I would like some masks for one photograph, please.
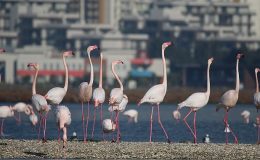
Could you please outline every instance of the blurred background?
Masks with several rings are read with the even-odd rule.
[[[166,57],[168,77],[168,90],[165,102],[179,102],[196,90],[206,88],[206,76],[207,58],[215,57],[211,70],[212,97],[211,101],[217,101],[223,92],[230,88],[235,88],[235,71],[236,53],[241,52],[245,54],[245,58],[241,60],[240,70],[241,86],[240,102],[251,103],[255,86],[254,67],[260,67],[260,0],[128,0],[0,0],[0,47],[5,48],[8,53],[0,54],[1,94],[0,92],[1,101],[11,101],[28,100],[31,96],[31,85],[33,72],[27,69],[27,63],[36,62],[40,64],[40,70],[37,85],[39,92],[45,93],[50,87],[64,84],[64,68],[61,57],[63,51],[72,50],[76,52],[76,57],[66,59],[69,67],[70,90],[64,101],[77,101],[77,92],[79,84],[84,81],[89,81],[90,67],[86,51],[87,46],[95,44],[99,46],[104,55],[103,80],[104,85],[107,90],[118,84],[114,79],[111,70],[111,61],[120,59],[126,62],[116,69],[132,102],[135,102],[142,97],[146,90],[155,84],[161,82],[162,77],[161,44],[166,41],[172,41],[174,45],[166,49]],[[94,65],[95,82],[94,87],[98,86],[99,74],[99,53],[95,52],[91,55]]]

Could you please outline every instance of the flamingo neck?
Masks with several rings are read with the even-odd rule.
[[[112,72],[115,77],[117,80],[120,86],[120,88],[123,92],[123,87],[122,83],[119,78],[117,74],[115,72],[114,68],[115,64],[112,64]]]
[[[239,75],[239,59],[237,59],[236,66],[236,89],[235,89],[238,93],[239,89],[240,82]]]
[[[162,55],[163,69],[163,83],[162,83],[165,87],[166,89],[167,87],[167,78],[166,65],[165,57],[164,53],[164,49],[162,49]]]
[[[259,91],[259,86],[258,79],[257,72],[255,72],[256,82],[256,93],[260,92]]]
[[[102,56],[100,56],[100,70],[99,83],[99,88],[102,88]]]
[[[39,69],[36,69],[35,74],[33,81],[32,88],[32,95],[35,95],[36,93],[36,81],[38,74]]]
[[[68,88],[68,69],[67,64],[65,58],[65,56],[63,56],[63,62],[65,69],[65,81],[64,88],[66,92]]]
[[[90,56],[90,52],[88,52],[88,58],[90,63],[90,67],[91,71],[89,72],[91,72],[89,84],[91,87],[93,83],[93,77],[94,75],[93,70],[93,66],[92,61]]]
[[[210,77],[209,72],[211,64],[208,64],[207,71],[207,89],[206,93],[209,97],[210,93]]]

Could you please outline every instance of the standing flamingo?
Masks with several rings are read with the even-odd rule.
[[[74,52],[70,51],[66,51],[63,53],[62,60],[63,58],[63,62],[65,69],[65,82],[64,87],[56,87],[49,90],[45,96],[46,100],[50,103],[54,105],[59,105],[63,99],[67,92],[68,86],[68,69],[67,64],[65,58],[71,56],[75,55]]]
[[[39,69],[39,65],[36,63],[30,63],[26,66],[30,67],[34,67],[33,68],[35,71],[35,73],[32,85],[32,103],[33,107],[37,110],[40,116],[40,123],[38,135],[38,140],[40,137],[41,125],[43,125],[43,142],[47,141],[46,140],[46,123],[47,115],[50,109],[50,108],[47,103],[46,98],[41,95],[36,93],[36,82],[38,74]]]
[[[190,110],[183,120],[191,132],[194,138],[194,143],[197,143],[197,139],[196,124],[196,114],[197,110],[198,110],[205,106],[208,102],[210,94],[210,77],[209,73],[210,67],[213,61],[213,58],[210,58],[209,60],[208,58],[207,76],[207,91],[205,92],[200,92],[194,93],[187,98],[186,100],[181,103],[178,104],[178,110],[179,110],[184,107],[186,107],[190,108]],[[189,125],[186,120],[188,116],[189,116],[191,112],[194,112],[194,121],[193,119],[194,125],[194,129],[193,131]]]
[[[14,116],[14,112],[13,107],[9,106],[0,106],[0,119],[2,119],[0,131],[0,137],[4,136],[3,130],[4,126],[4,119],[9,117],[13,117]]]
[[[82,112],[82,126],[83,130],[84,142],[86,142],[87,136],[88,125],[89,115],[89,103],[91,99],[92,95],[92,88],[94,76],[93,69],[93,67],[90,55],[91,51],[98,48],[96,45],[92,45],[94,46],[90,46],[87,48],[88,60],[89,58],[91,72],[90,73],[90,79],[89,83],[87,82],[83,82],[80,84],[79,97],[81,102]],[[84,121],[84,116],[83,103],[86,102],[88,103],[87,113],[87,117],[86,128],[85,130]]]
[[[232,130],[229,124],[228,123],[228,112],[231,108],[235,107],[236,104],[238,100],[239,92],[239,87],[240,83],[239,76],[239,61],[243,56],[243,54],[237,54],[236,59],[237,57],[236,66],[236,86],[235,90],[229,90],[225,92],[222,96],[220,100],[220,102],[217,107],[216,110],[217,111],[222,107],[224,108],[226,113],[225,112],[224,120],[225,128],[229,130],[232,134],[235,140],[235,143],[238,143],[238,141],[237,137]],[[228,142],[228,132],[226,132],[226,145]]]
[[[6,52],[4,48],[0,48],[0,54]],[[0,76],[0,83],[1,81],[1,74]]]
[[[115,115],[115,119],[117,131],[117,142],[119,142],[121,137],[120,129],[119,124],[119,113],[124,111],[128,103],[128,99],[127,94],[126,96],[124,93],[123,98],[120,104],[118,105],[113,105],[108,108],[109,112],[111,112],[111,118],[112,116],[112,112],[113,112],[117,113]]]
[[[163,83],[156,85],[149,89],[144,96],[140,101],[138,104],[140,107],[140,104],[147,102],[153,105],[156,104],[158,109],[158,122],[160,125],[167,139],[167,142],[170,143],[170,140],[161,122],[160,116],[159,105],[163,100],[165,96],[167,89],[167,79],[166,64],[165,59],[164,52],[167,47],[171,45],[171,42],[166,42],[162,44],[162,53],[163,71]],[[152,109],[150,119],[150,144],[152,141],[152,124],[153,112],[154,106],[152,106]]]
[[[260,108],[260,98],[259,85],[258,78],[257,74],[260,70],[259,68],[255,68],[256,85],[256,91],[254,95],[254,103],[256,107],[257,111],[257,113]],[[258,136],[257,144],[260,144],[260,125],[258,125],[258,134],[257,138]]]
[[[67,126],[71,124],[71,114],[69,108],[65,106],[58,106],[56,112],[56,121],[60,130],[61,128],[63,131],[63,148],[65,148],[67,143]]]
[[[115,68],[114,68],[116,64],[122,64],[124,63],[120,60],[115,60],[117,61],[113,61],[111,66],[112,70],[112,72],[114,76],[118,82],[120,86],[120,88],[113,88],[110,93],[109,104],[111,107],[112,105],[112,110],[116,110],[116,120],[117,136],[117,142],[119,142],[120,130],[119,131],[118,116],[118,111],[120,103],[122,102],[124,97],[123,92],[123,85],[115,71]],[[128,103],[128,100],[127,101]]]
[[[102,105],[105,100],[105,91],[102,87],[102,64],[103,56],[101,52],[100,55],[100,72],[99,83],[99,87],[95,89],[94,90],[93,94],[94,106],[95,107],[94,110],[94,118],[92,132],[92,138],[93,140],[94,132],[95,125],[96,113],[96,109],[100,104],[100,119],[101,125],[102,127],[103,116],[102,109]],[[104,134],[102,131],[103,137],[104,140]]]

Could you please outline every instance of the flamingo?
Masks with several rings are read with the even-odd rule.
[[[115,131],[116,127],[116,124],[110,119],[107,119],[103,120],[102,124],[103,132],[105,133],[109,133]]]
[[[245,110],[241,112],[241,115],[244,120],[244,123],[248,124],[249,122],[250,112],[247,110]]]
[[[13,109],[17,112],[18,112],[19,115],[18,120],[19,124],[21,122],[20,113],[23,112],[27,115],[30,115],[32,111],[32,106],[28,104],[26,104],[22,102],[20,102],[16,103],[13,107]]]
[[[119,64],[123,64],[123,61],[119,60],[115,60],[117,61],[113,61],[111,66],[112,70],[112,72],[114,76],[118,82],[120,86],[120,88],[113,88],[110,93],[109,104],[110,105],[112,109],[108,109],[111,110],[116,111],[116,120],[117,136],[117,142],[119,142],[119,139],[120,133],[118,119],[119,113],[118,113],[120,109],[120,104],[123,100],[123,98],[127,99],[127,101],[126,104],[125,103],[124,101],[123,104],[121,104],[121,109],[122,108],[124,104],[127,105],[128,99],[126,95],[124,97],[123,92],[123,87],[122,83],[119,78],[114,69],[115,65]]]
[[[94,77],[93,68],[92,62],[90,56],[91,51],[98,48],[97,45],[92,45],[94,46],[89,46],[87,49],[88,58],[90,63],[91,74],[90,75],[90,79],[89,83],[87,82],[82,82],[79,87],[80,88],[79,93],[79,97],[81,102],[82,116],[82,126],[83,130],[84,142],[86,142],[87,136],[88,125],[89,113],[89,103],[91,99],[92,95],[92,89],[93,81]],[[88,102],[87,115],[86,129],[85,130],[84,121],[84,115],[83,104],[84,102]]]
[[[9,117],[13,117],[14,115],[14,111],[12,107],[10,106],[0,106],[0,119],[2,119],[0,131],[0,135],[1,137],[4,136],[3,130],[4,126],[4,119]]]
[[[128,119],[129,117],[128,122],[132,122],[133,121],[135,123],[139,122],[138,121],[138,111],[134,109],[131,109],[126,111],[122,114],[128,117]]]
[[[260,108],[260,98],[259,85],[258,78],[257,74],[260,70],[259,68],[255,68],[256,85],[256,91],[254,95],[254,103],[256,107],[257,111],[257,113]],[[260,125],[258,125],[258,137],[257,144],[260,144]]]
[[[60,130],[61,128],[63,131],[63,148],[65,148],[67,143],[67,126],[71,124],[71,114],[69,108],[65,106],[58,106],[56,112],[56,121]]]
[[[239,60],[245,55],[241,54],[237,54],[236,59],[237,57],[236,66],[236,86],[235,90],[229,90],[225,92],[222,96],[218,105],[216,109],[217,112],[221,107],[224,108],[226,113],[225,112],[224,120],[225,128],[227,128],[232,134],[234,138],[236,144],[238,141],[237,137],[232,130],[229,124],[228,123],[228,112],[231,108],[235,107],[236,104],[238,100],[239,92],[239,87],[240,83],[239,76]],[[228,142],[228,132],[226,132],[226,145]]]
[[[194,93],[191,95],[184,101],[178,104],[178,106],[177,110],[179,110],[184,107],[186,107],[190,108],[190,110],[186,116],[184,117],[183,121],[184,121],[186,126],[188,127],[194,138],[194,143],[197,143],[197,139],[196,124],[196,115],[197,111],[206,105],[207,105],[209,99],[210,93],[210,74],[209,76],[210,67],[213,61],[213,58],[210,58],[209,60],[208,58],[207,76],[207,88],[206,92],[200,92]],[[193,119],[194,125],[194,129],[193,131],[189,125],[186,120],[188,116],[189,116],[191,112],[194,112],[194,121]]]
[[[166,64],[165,59],[164,52],[167,47],[171,45],[171,42],[166,42],[162,44],[162,53],[163,71],[163,83],[156,85],[149,89],[144,96],[137,105],[139,106],[143,103],[147,102],[151,104],[152,104],[152,109],[150,119],[150,144],[152,141],[152,123],[154,104],[156,104],[158,109],[158,122],[164,133],[166,137],[168,143],[170,143],[170,140],[165,129],[164,128],[161,122],[159,109],[160,105],[159,105],[163,100],[165,96],[167,89],[167,81]]]
[[[67,92],[68,86],[68,69],[67,64],[65,58],[67,57],[74,56],[75,54],[74,52],[70,51],[64,51],[62,57],[65,70],[65,82],[64,87],[55,87],[49,90],[45,96],[44,96],[46,99],[50,104],[59,105],[63,99]]]
[[[124,93],[123,98],[120,104],[118,105],[111,106],[108,108],[109,112],[116,112],[115,119],[117,131],[117,142],[119,142],[121,136],[120,132],[119,121],[119,113],[124,111],[128,103],[128,99],[127,94],[126,96]]]
[[[50,109],[44,96],[41,95],[36,93],[36,82],[38,74],[39,69],[39,65],[36,63],[30,63],[26,66],[31,67],[35,70],[35,73],[32,85],[32,103],[33,107],[37,110],[40,116],[40,123],[38,135],[38,140],[40,137],[41,125],[43,125],[43,142],[47,141],[46,140],[46,121],[48,113]]]
[[[7,51],[3,48],[0,48],[0,54],[5,52]],[[0,83],[1,81],[1,74],[0,76]]]
[[[93,140],[94,132],[95,123],[96,115],[96,109],[100,104],[100,119],[101,125],[102,127],[103,116],[102,109],[102,105],[105,100],[105,91],[102,87],[102,62],[103,56],[101,52],[100,55],[100,72],[99,83],[99,87],[95,89],[94,90],[93,94],[94,106],[94,118],[92,132],[92,138]],[[103,140],[104,138],[104,133],[102,133],[103,135]]]
[[[29,117],[29,119],[32,125],[35,126],[36,126],[37,122],[38,124],[38,119],[37,115],[33,112]]]

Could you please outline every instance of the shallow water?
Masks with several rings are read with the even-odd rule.
[[[257,129],[253,124],[257,115],[256,108],[252,105],[237,105],[235,108],[230,110],[229,115],[229,123],[235,133],[238,137],[239,143],[256,143]],[[225,141],[224,125],[223,121],[224,113],[223,109],[218,112],[215,112],[215,105],[208,105],[197,112],[197,134],[198,142],[202,142],[202,138],[207,134],[209,134],[212,142],[217,143],[224,143]],[[138,107],[134,104],[129,104],[126,109],[137,109],[139,113],[138,123],[128,123],[128,120],[126,116],[120,115],[120,121],[121,137],[122,141],[149,141],[150,118],[151,106],[145,104]],[[172,111],[176,109],[176,105],[162,104],[160,108],[161,120],[171,140],[175,142],[194,141],[191,134],[182,121],[177,122],[172,116]],[[22,123],[18,126],[13,118],[9,118],[5,120],[4,127],[4,131],[6,138],[25,139],[37,139],[38,126],[34,130],[30,125],[28,116],[22,115]],[[68,137],[70,137],[74,131],[77,133],[78,138],[82,139],[81,104],[67,103],[65,105],[69,107],[72,115],[72,122],[68,129]],[[55,123],[54,110],[53,108],[47,119],[47,139],[53,139],[57,138],[57,127]],[[157,109],[154,107],[153,136],[153,141],[166,141],[162,130],[157,122]],[[101,131],[99,111],[98,110],[97,116],[94,139],[101,139]],[[243,110],[247,110],[251,112],[250,119],[250,124],[244,124],[240,114]],[[91,119],[89,122],[88,133],[88,137],[91,137],[93,113],[93,106],[91,106]],[[108,106],[104,104],[103,109],[103,118],[110,118],[110,114],[107,110]],[[182,118],[189,111],[186,107],[181,110]],[[188,119],[188,123],[192,126],[193,122],[193,114],[191,114]],[[106,139],[110,139],[112,135],[105,135]],[[233,143],[233,139],[231,135],[229,137],[229,141]],[[85,115],[87,107],[85,104]]]

